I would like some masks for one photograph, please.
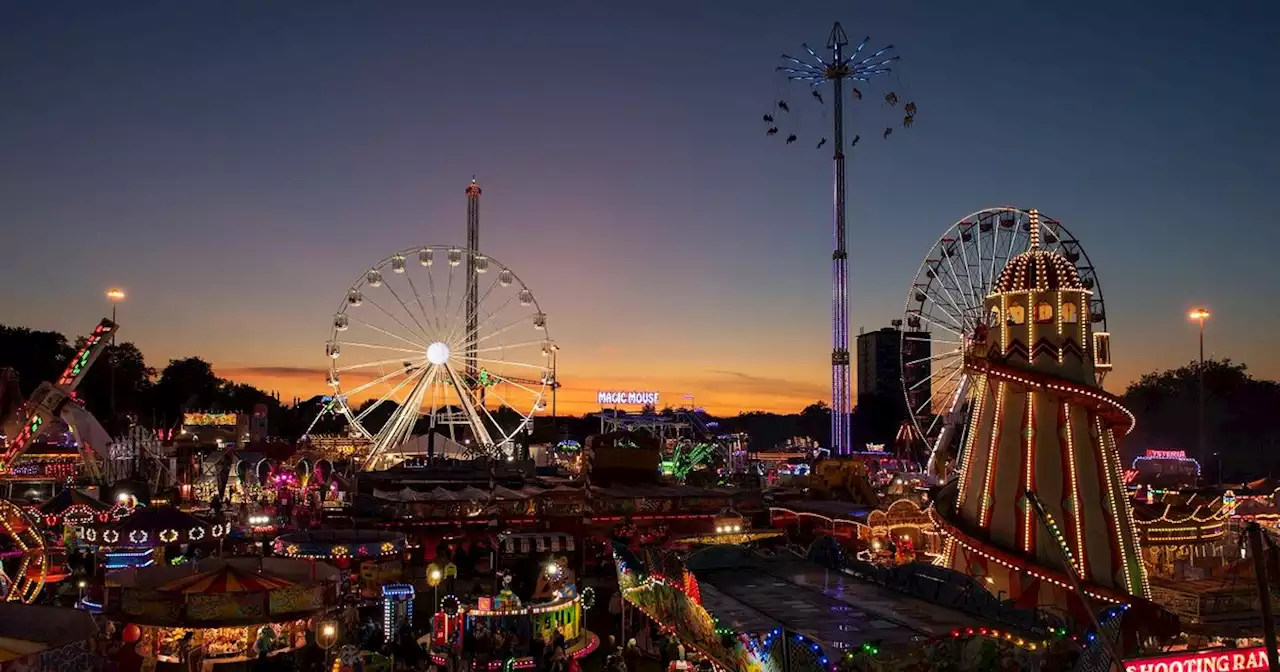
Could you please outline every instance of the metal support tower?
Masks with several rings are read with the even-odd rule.
[[[466,189],[467,203],[466,308],[466,339],[469,343],[465,357],[467,384],[472,386],[478,378],[478,369],[476,365],[476,345],[478,322],[478,277],[476,271],[476,256],[479,252],[479,203],[481,191],[474,176]]]
[[[851,394],[848,316],[846,226],[846,188],[843,125],[843,81],[849,69],[839,67],[843,60],[843,48],[848,45],[848,38],[837,21],[830,32],[827,46],[833,53],[833,67],[827,68],[827,79],[832,81],[834,93],[834,235],[835,249],[832,256],[833,290],[832,410],[832,451],[837,454],[846,454],[852,451],[850,420],[852,407]]]
[[[835,22],[829,35],[827,48],[832,53],[829,59],[820,58],[808,45],[803,46],[813,60],[807,61],[783,55],[783,59],[794,65],[779,67],[791,80],[802,81],[815,88],[829,81],[833,85],[834,105],[833,161],[834,183],[834,250],[832,254],[832,389],[831,418],[832,426],[831,447],[833,454],[846,455],[852,452],[850,421],[852,406],[852,388],[850,374],[846,229],[846,184],[844,142],[844,80],[867,81],[873,76],[888,73],[888,67],[898,56],[883,57],[892,47],[886,47],[866,56],[862,52],[869,39],[865,39],[850,53],[845,52],[849,41],[839,22]]]

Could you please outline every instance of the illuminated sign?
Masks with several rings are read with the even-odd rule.
[[[233,427],[237,425],[238,416],[234,413],[185,413],[183,423],[186,426],[204,426]]]
[[[630,405],[657,405],[659,400],[659,393],[655,391],[650,392],[636,391],[599,391],[597,396],[599,404],[603,406]]]
[[[1160,459],[1183,460],[1188,459],[1185,451],[1163,450],[1151,450],[1149,449],[1145,451],[1145,457],[1152,459]]]
[[[1264,671],[1268,669],[1268,662],[1264,646],[1241,649],[1215,649],[1133,659],[1127,660],[1123,662],[1125,672],[1245,672]]]

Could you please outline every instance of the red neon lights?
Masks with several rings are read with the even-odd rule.
[[[1268,669],[1268,662],[1264,646],[1242,649],[1213,649],[1125,660],[1123,663],[1125,672],[1247,672],[1264,671]]]

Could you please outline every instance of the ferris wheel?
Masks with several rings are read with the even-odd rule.
[[[43,539],[35,522],[17,506],[6,500],[0,500],[0,601],[30,603],[37,597],[45,584],[49,568],[49,562]]]
[[[392,254],[368,270],[347,290],[333,319],[326,351],[331,361],[328,376],[336,406],[355,432],[373,443],[365,468],[384,468],[406,453],[404,446],[413,436],[440,433],[465,446],[470,456],[512,456],[518,435],[531,425],[534,414],[544,408],[544,395],[554,381],[549,355],[552,347],[545,318],[531,290],[509,268],[484,255],[457,247],[423,246]]]
[[[992,286],[1010,259],[1027,250],[1032,233],[1031,212],[1003,205],[974,212],[952,225],[930,249],[912,283],[904,311],[900,353],[903,389],[910,418],[918,435],[930,449],[929,472],[940,476],[947,459],[955,456],[952,448],[963,445],[962,434],[967,426],[969,379],[964,370],[964,350],[980,324],[992,326],[983,304]],[[1041,247],[1061,254],[1077,267],[1084,288],[1091,290],[1091,317],[1097,331],[1106,331],[1106,316],[1101,288],[1092,262],[1078,239],[1058,221],[1037,212]]]

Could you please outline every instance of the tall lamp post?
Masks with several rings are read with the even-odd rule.
[[[1188,317],[1199,322],[1199,344],[1198,377],[1198,451],[1201,464],[1205,463],[1206,456],[1205,409],[1205,394],[1204,371],[1205,366],[1204,349],[1204,330],[1205,322],[1210,316],[1210,312],[1204,308],[1194,308],[1188,313]],[[1219,467],[1219,482],[1221,482],[1221,471]]]
[[[109,359],[110,373],[109,407],[113,432],[115,432],[117,422],[116,401],[116,371],[115,332],[113,331],[111,338],[111,354]],[[112,308],[111,321],[116,323],[117,304],[126,299],[126,294],[121,288],[111,288],[105,291],[105,295],[111,304]]]

